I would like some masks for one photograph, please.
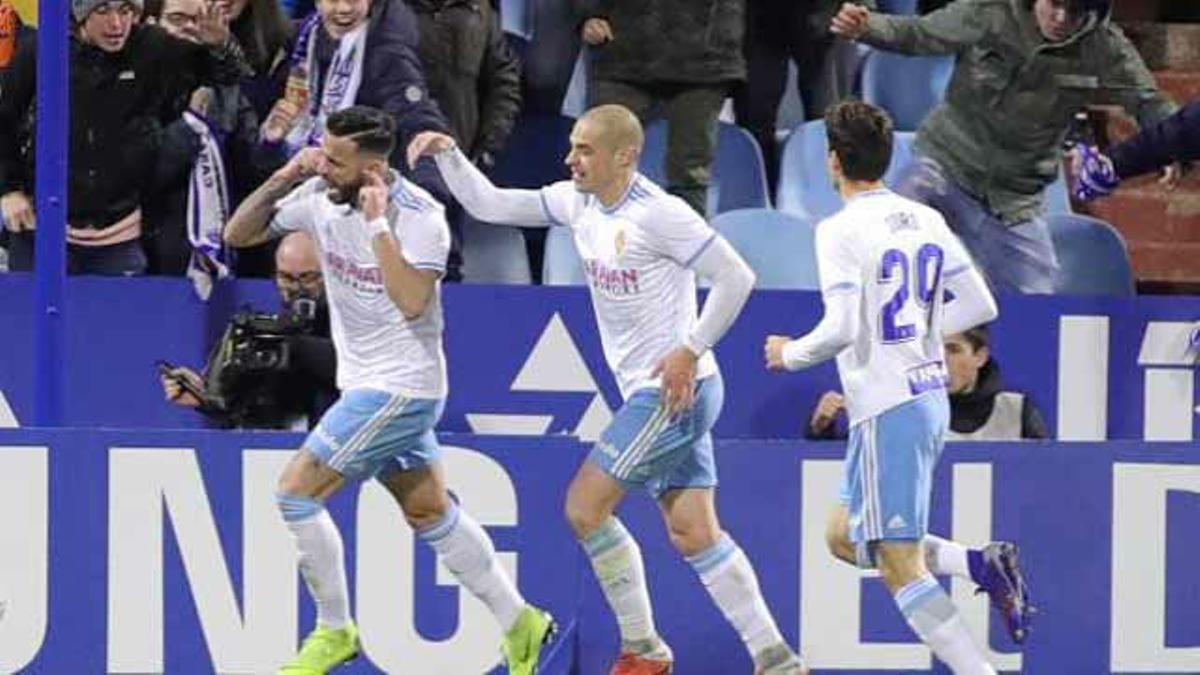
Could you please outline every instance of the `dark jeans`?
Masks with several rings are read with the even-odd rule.
[[[135,239],[124,243],[100,247],[86,247],[67,244],[67,273],[74,275],[132,276],[144,273],[147,266],[147,260],[140,241]],[[34,264],[34,233],[24,232],[15,234],[10,232],[7,241],[11,271],[32,271]]]
[[[853,44],[835,41],[828,29],[832,8],[829,3],[810,0],[790,0],[786,2],[751,1],[747,3],[747,26],[744,50],[747,67],[747,79],[734,93],[734,110],[737,123],[752,133],[762,149],[767,169],[768,182],[772,189],[777,185],[779,151],[776,135],[776,125],[779,107],[788,86],[789,61],[796,61],[797,71],[795,86],[807,120],[820,119],[828,106],[852,94],[860,59]]]
[[[1004,223],[1001,218],[947,177],[940,164],[931,159],[917,156],[912,164],[903,169],[896,188],[897,193],[927,205],[940,212],[950,228],[959,238],[994,289],[1036,294],[1054,293],[1058,265],[1052,239],[1045,220],[1037,218],[1015,223]]]
[[[683,199],[702,216],[706,215],[707,191],[717,142],[718,118],[728,86],[671,83],[667,84],[647,84],[591,79],[588,105],[619,104],[631,109],[645,125],[659,117],[665,117],[668,127],[666,163],[667,190]]]

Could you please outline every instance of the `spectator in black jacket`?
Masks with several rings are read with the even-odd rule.
[[[0,75],[6,70],[10,64],[20,43],[32,34],[32,29],[24,25],[15,7],[6,0],[0,0]]]
[[[575,0],[583,38],[593,51],[588,105],[619,104],[631,109],[644,124],[661,114],[668,122],[666,173],[668,190],[686,200],[700,215],[705,215],[710,169],[715,153],[720,109],[732,85],[745,79],[746,69],[742,49],[744,26],[744,0]]]
[[[990,353],[990,333],[985,325],[946,337],[944,345],[949,380],[948,387],[951,417],[946,439],[954,441],[998,441],[1048,438],[1049,434],[1040,412],[1027,395],[1003,388],[998,365]],[[815,440],[846,438],[843,398],[838,392],[830,391],[822,395],[809,420],[804,436]]]
[[[187,76],[178,78],[175,98],[169,101],[160,118],[164,131],[154,173],[154,187],[143,200],[144,225],[142,238],[150,274],[179,275],[184,273],[194,252],[188,232],[195,232],[202,240],[204,216],[212,217],[212,242],[219,247],[220,226],[242,199],[279,166],[258,150],[258,122],[252,106],[239,85],[198,86]],[[198,41],[197,29],[207,0],[147,0],[144,20],[181,39]],[[224,199],[205,200],[222,194]],[[201,194],[210,184],[214,190]]]
[[[20,42],[28,39],[27,35],[31,35],[33,31],[24,25],[14,6],[7,0],[0,0],[0,96],[3,96],[3,74],[10,64]],[[8,255],[4,245],[4,225],[0,221],[0,272],[8,272]],[[10,133],[16,133],[15,129]]]
[[[1122,180],[1162,169],[1176,163],[1190,162],[1200,159],[1200,100],[1194,100],[1167,118],[1110,149],[1107,158],[1094,147],[1085,146],[1078,152],[1079,174],[1076,194],[1079,199],[1089,200],[1110,194]],[[1166,181],[1171,184],[1177,176],[1178,171],[1168,171]]]
[[[149,184],[162,132],[156,117],[171,89],[167,83],[182,75],[194,74],[198,82],[217,84],[236,83],[243,65],[220,12],[208,6],[198,27],[203,44],[173,38],[159,27],[136,25],[141,3],[116,0],[73,0],[72,11],[77,25],[70,44],[71,100],[68,188],[68,272],[88,274],[137,274],[147,265],[140,245],[142,192]],[[17,270],[31,270],[36,222],[32,201],[33,176],[32,125],[36,62],[35,39],[22,44],[5,79],[4,94],[0,101],[0,165],[0,206],[9,234],[10,265]]]
[[[242,49],[250,72],[241,82],[242,90],[253,106],[257,120],[264,120],[274,104],[283,94],[290,64],[289,58],[294,42],[296,27],[286,16],[278,0],[216,0],[217,4],[226,10],[230,21],[230,30]]]
[[[510,134],[520,111],[520,63],[505,38],[496,12],[487,0],[407,0],[417,16],[420,36],[419,51],[431,97],[448,119],[452,135],[468,157],[484,168],[490,167]]]
[[[307,317],[312,326],[310,332],[292,335],[288,339],[290,366],[286,372],[262,379],[259,386],[230,400],[214,401],[206,395],[204,402],[191,392],[207,393],[205,377],[188,367],[177,367],[161,375],[161,382],[166,399],[176,405],[194,408],[222,426],[239,426],[245,428],[290,428],[300,419],[310,429],[337,397],[336,378],[336,358],[331,337],[328,310],[325,302],[323,280],[317,248],[307,233],[295,232],[281,239],[277,249],[275,277],[284,316]]]
[[[416,15],[420,34],[419,51],[431,97],[447,118],[452,135],[466,154],[485,171],[491,168],[512,131],[521,107],[520,78],[520,63],[505,38],[496,11],[487,0],[406,0]],[[467,216],[449,194],[437,194],[447,207],[447,219],[451,229],[452,243],[448,258],[446,280],[457,281],[461,279],[463,222]]]
[[[825,108],[850,93],[857,68],[843,75],[844,68],[835,68],[835,39],[827,27],[842,0],[747,0],[745,54],[747,69],[746,82],[735,91],[734,111],[738,123],[754,135],[762,149],[770,187],[777,185],[779,148],[776,136],[776,121],[781,100],[788,86],[789,60],[794,61],[797,69],[795,86],[807,120],[821,119]],[[858,4],[874,9],[877,0],[859,0]]]

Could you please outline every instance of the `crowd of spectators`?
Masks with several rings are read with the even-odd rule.
[[[72,0],[67,237],[70,274],[287,277],[272,243],[231,254],[222,247],[221,230],[242,199],[297,152],[320,141],[328,114],[359,103],[394,115],[400,139],[390,163],[445,203],[454,238],[446,280],[459,280],[464,215],[428,162],[411,169],[404,160],[408,140],[425,130],[448,132],[483,171],[492,170],[521,116],[523,97],[541,114],[545,97],[522,82],[522,39],[506,33],[494,0]],[[853,43],[910,54],[955,54],[957,64],[944,102],[931,111],[917,133],[915,160],[903,172],[898,191],[938,208],[998,288],[1048,293],[1056,259],[1042,215],[1044,189],[1059,173],[1068,126],[1079,109],[1094,103],[1122,104],[1148,132],[1111,152],[1113,159],[1084,147],[1079,198],[1107,195],[1119,179],[1196,156],[1196,104],[1169,118],[1176,106],[1159,92],[1138,53],[1111,20],[1111,0],[921,0],[917,16],[884,15],[873,0],[844,4],[837,0],[569,0],[570,19],[559,26],[571,36],[556,43],[586,50],[589,106],[620,102],[646,123],[661,116],[667,123],[665,187],[704,214],[720,115],[726,103],[763,148],[770,185],[776,182],[779,150],[776,114],[787,86],[797,87],[807,120],[820,118],[825,106],[851,94],[861,53]],[[36,34],[7,0],[0,4],[0,269],[31,270],[38,222],[34,206]],[[1018,394],[1002,391],[985,332],[949,338],[948,359],[966,365],[956,389],[956,432],[968,436],[994,432],[1033,438],[1046,435],[1035,408]],[[832,391],[819,402],[807,432],[818,437],[837,433],[838,394]],[[181,370],[163,383],[175,403],[202,406],[171,383],[200,374]],[[316,257],[282,255],[308,265],[319,280]],[[795,63],[797,82],[787,82],[788,61]]]
[[[220,227],[244,196],[299,149],[319,141],[328,112],[357,103],[384,109],[396,117],[401,138],[392,164],[445,202],[454,236],[447,280],[460,279],[463,214],[427,163],[410,170],[401,159],[409,138],[426,129],[449,132],[484,171],[491,170],[520,117],[523,95],[540,113],[542,95],[523,85],[518,51],[535,50],[504,31],[495,0],[72,0],[68,263],[71,273],[176,275],[220,271],[245,276],[270,276],[273,252],[267,247],[230,256],[218,246]],[[775,185],[779,153],[776,113],[787,86],[797,87],[807,120],[819,118],[826,105],[850,95],[862,56],[854,42],[909,54],[956,54],[958,60],[945,101],[931,112],[918,131],[915,160],[903,172],[898,190],[940,209],[998,288],[1048,293],[1057,265],[1042,212],[1044,188],[1059,175],[1065,136],[1075,113],[1093,103],[1120,103],[1146,127],[1165,119],[1175,108],[1157,89],[1143,61],[1111,19],[1111,0],[921,0],[917,16],[884,15],[873,0],[853,4],[832,0],[711,0],[569,0],[570,18],[548,29],[575,33],[557,44],[586,49],[588,104],[622,103],[646,122],[661,116],[667,123],[665,187],[705,214],[720,112],[730,98],[737,122],[752,133],[763,150],[769,184]],[[12,270],[30,270],[37,222],[33,207],[35,35],[6,0],[0,0],[0,241]],[[788,62],[796,64],[797,82],[787,82]]]

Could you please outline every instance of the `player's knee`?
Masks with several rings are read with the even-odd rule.
[[[577,538],[581,540],[585,539],[602,527],[609,515],[585,503],[579,499],[574,499],[569,495],[564,506],[564,516]]]
[[[444,492],[439,495],[432,495],[425,498],[412,498],[402,501],[400,505],[408,524],[416,531],[420,531],[438,524],[445,518],[451,507],[449,496]]]
[[[285,522],[293,522],[305,520],[319,515],[324,507],[319,501],[311,497],[296,495],[281,491],[275,494],[277,507]]]
[[[825,534],[825,542],[830,553],[835,557],[848,563],[858,565],[859,563],[855,545],[850,540],[844,519],[835,516],[828,522]]]
[[[895,591],[918,579],[926,573],[923,553],[919,544],[888,544],[880,544],[875,551],[875,559],[882,578],[887,587]]]
[[[670,522],[667,527],[670,540],[678,552],[686,557],[694,556],[708,550],[717,543],[721,534],[718,530],[690,522]]]
[[[826,532],[825,539],[826,544],[829,551],[833,556],[839,559],[852,564],[856,564],[856,558],[853,544],[849,541],[844,532],[829,527]]]
[[[302,450],[293,456],[281,473],[277,485],[277,492],[281,494],[315,497],[320,496],[315,487],[320,482],[317,475],[321,465],[319,460],[313,453]]]

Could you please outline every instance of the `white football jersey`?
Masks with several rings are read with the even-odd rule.
[[[847,293],[858,294],[860,311],[857,333],[851,344],[836,357],[851,425],[870,418],[928,391],[946,387],[941,318],[945,292],[943,280],[971,269],[972,261],[937,210],[882,189],[856,195],[841,211],[820,223],[815,236],[821,291],[824,297]]]
[[[359,209],[333,202],[327,196],[328,187],[324,180],[314,176],[278,202],[271,229],[278,233],[302,229],[312,235],[319,249],[337,359],[337,384],[340,389],[370,388],[414,398],[441,398],[447,395],[446,368],[442,345],[443,320],[439,284],[423,316],[407,321],[386,293],[382,273],[371,244],[372,236]],[[450,234],[442,206],[422,189],[394,172],[387,218],[404,258],[415,268],[444,272],[450,245]]]
[[[607,363],[614,372],[624,398],[638,389],[661,386],[660,379],[652,375],[656,366],[669,352],[683,344],[698,320],[695,274],[689,267],[716,238],[716,232],[682,200],[668,193],[640,174],[634,177],[622,198],[611,208],[604,207],[595,196],[579,192],[571,181],[562,181],[541,189],[542,207],[549,222],[570,228],[587,277]],[[702,355],[697,365],[697,379],[716,374],[717,365],[711,350]]]

